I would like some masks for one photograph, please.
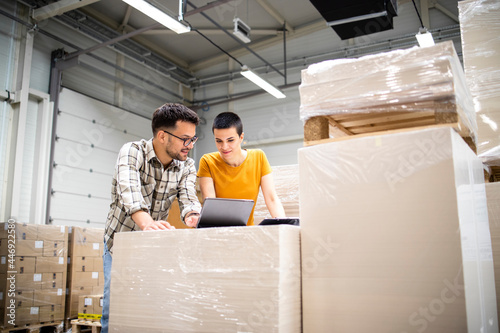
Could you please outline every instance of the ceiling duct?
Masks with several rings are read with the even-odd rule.
[[[310,0],[327,22],[339,36],[343,40],[393,29],[393,17],[397,15],[397,0],[354,0],[350,1],[328,0]]]

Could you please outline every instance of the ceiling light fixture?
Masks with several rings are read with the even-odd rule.
[[[190,27],[185,25],[176,19],[167,14],[156,7],[147,2],[143,0],[123,0],[124,2],[145,14],[161,24],[179,34],[185,33],[190,31],[191,29]]]
[[[415,35],[417,40],[420,47],[426,47],[435,45],[435,43],[432,34],[429,32],[428,32],[426,28],[420,28],[418,33]]]
[[[419,32],[415,35],[418,43],[420,47],[426,47],[435,45],[432,35],[430,32],[428,32],[424,25],[419,12],[418,11],[417,7],[414,0],[412,0],[414,7],[419,19],[421,26],[419,29]]]
[[[248,79],[278,99],[285,98],[286,98],[286,95],[270,83],[263,79],[251,70],[245,65],[243,65],[242,68],[241,74]]]

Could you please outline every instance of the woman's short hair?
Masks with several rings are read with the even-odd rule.
[[[232,112],[224,112],[219,114],[218,114],[213,121],[212,132],[214,132],[214,129],[222,129],[235,128],[240,137],[243,132],[243,125],[241,120],[239,116],[236,114]]]

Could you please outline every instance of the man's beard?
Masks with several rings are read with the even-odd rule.
[[[181,155],[180,152],[175,151],[171,150],[168,148],[166,148],[166,152],[172,159],[181,160],[179,161],[184,161],[187,159],[187,155],[185,156]],[[185,150],[186,150],[189,152],[188,148],[184,148],[180,151]]]

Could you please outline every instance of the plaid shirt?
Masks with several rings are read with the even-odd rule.
[[[111,195],[112,201],[108,215],[104,235],[104,239],[110,252],[113,245],[114,234],[117,232],[141,230],[132,219],[131,215],[140,210],[148,212],[154,220],[166,220],[172,202],[178,197],[179,206],[181,213],[181,221],[189,211],[200,211],[201,207],[195,191],[196,173],[193,159],[189,158],[185,161],[173,160],[166,170],[154,152],[152,138],[148,141],[144,140],[127,143],[120,150],[112,183]]]

